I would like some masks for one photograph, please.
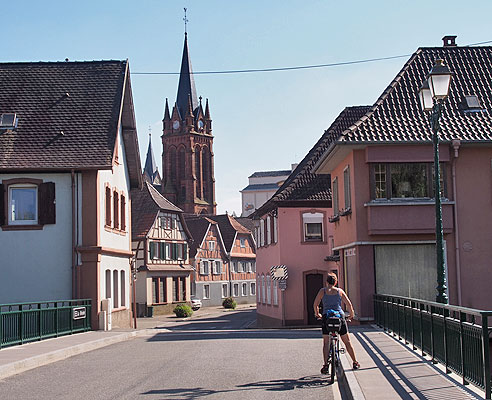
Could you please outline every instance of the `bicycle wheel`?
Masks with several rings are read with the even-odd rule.
[[[336,358],[335,343],[332,342],[332,344],[330,352],[331,356],[330,369],[330,383],[334,384],[336,365]]]

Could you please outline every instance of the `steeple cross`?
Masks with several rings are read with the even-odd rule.
[[[183,20],[185,24],[185,34],[187,34],[187,22],[189,22],[189,20],[188,20],[186,15],[187,9],[188,8],[184,8],[184,16]]]

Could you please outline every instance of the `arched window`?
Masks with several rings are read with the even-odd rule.
[[[201,151],[200,146],[196,146],[195,149],[194,155],[195,159],[195,167],[196,187],[196,197],[198,198],[202,198],[201,174],[202,168],[201,155]]]
[[[169,151],[169,168],[171,181],[174,183],[176,183],[176,169],[172,167],[176,165],[176,149],[175,147],[171,147]]]
[[[202,150],[202,166],[203,188],[203,197],[206,201],[210,200],[210,186],[211,182],[210,175],[210,153],[208,149],[208,147],[204,146]]]
[[[178,159],[177,166],[178,170],[177,175],[180,182],[185,176],[185,150],[183,146],[182,145],[179,149],[178,154]]]

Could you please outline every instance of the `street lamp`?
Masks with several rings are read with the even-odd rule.
[[[436,224],[436,245],[437,267],[437,292],[436,301],[444,304],[448,304],[444,259],[444,252],[443,231],[440,178],[439,155],[439,141],[438,132],[440,128],[439,122],[442,112],[444,102],[448,96],[452,74],[442,59],[437,59],[433,67],[419,90],[419,96],[422,108],[426,112],[431,112],[429,117],[433,135],[434,156],[435,202]]]

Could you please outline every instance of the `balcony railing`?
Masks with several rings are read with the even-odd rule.
[[[55,337],[91,330],[91,299],[81,299],[79,300],[50,301],[34,303],[0,304],[0,348]]]
[[[491,399],[491,377],[489,341],[489,317],[492,317],[492,311],[484,311],[448,305],[409,298],[387,295],[374,295],[374,302],[376,323],[400,339],[404,339],[406,343],[412,344],[414,349],[420,348],[422,355],[429,355],[434,363],[443,363],[447,372],[453,371],[463,378],[463,384],[471,383],[485,391],[486,398]]]

